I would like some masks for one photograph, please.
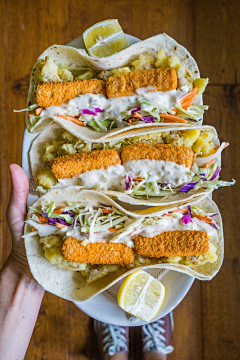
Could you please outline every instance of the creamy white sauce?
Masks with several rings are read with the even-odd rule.
[[[173,185],[180,185],[189,182],[193,176],[193,172],[188,168],[183,165],[179,165],[175,163],[170,161],[156,160],[143,159],[141,160],[134,160],[126,162],[123,166],[125,167],[126,173],[130,175],[133,179],[140,176],[141,177],[146,178],[147,182],[151,182],[158,181],[162,183],[169,183]]]
[[[83,187],[88,189],[93,188],[100,188],[106,190],[124,190],[125,188],[125,169],[122,165],[118,164],[115,166],[111,166],[106,169],[103,168],[98,170],[88,171],[80,175],[79,174],[79,179],[81,179],[81,184]]]
[[[60,179],[60,182],[65,186],[72,184],[81,185],[85,188],[89,189],[91,188],[109,190],[115,190],[122,191],[126,189],[125,178],[126,174],[130,175],[132,179],[139,177],[145,178],[147,182],[153,182],[158,180],[161,183],[169,183],[177,186],[191,181],[194,173],[188,168],[183,165],[179,165],[171,161],[155,160],[144,159],[142,160],[137,160],[129,161],[121,165],[111,166],[106,169],[103,168],[98,170],[88,171],[79,175],[73,179]]]
[[[94,120],[102,121],[106,119],[113,119],[117,121],[119,126],[121,126],[122,119],[120,114],[123,112],[139,105],[138,98],[149,100],[157,104],[160,109],[161,107],[174,108],[176,100],[187,94],[189,90],[188,86],[183,86],[182,88],[165,92],[151,91],[154,89],[144,88],[139,88],[136,95],[123,97],[111,98],[106,98],[102,95],[94,94],[89,94],[89,93],[78,96],[68,102],[68,103],[61,106],[54,106],[45,108],[40,115],[41,117],[52,116],[57,116],[58,113],[65,114],[75,117],[81,115],[81,109],[98,108],[105,111],[100,112],[96,115],[87,115],[81,116],[81,120],[91,121]],[[143,106],[145,111],[151,110],[153,106],[144,104]]]

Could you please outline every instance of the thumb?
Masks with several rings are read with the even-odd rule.
[[[10,200],[8,205],[7,214],[7,219],[8,223],[12,236],[14,240],[20,240],[22,235],[24,222],[26,214],[26,207],[27,199],[29,191],[29,184],[28,179],[25,173],[19,165],[15,164],[11,164],[9,168],[11,176],[11,189]]]

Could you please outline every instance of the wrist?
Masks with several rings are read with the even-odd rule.
[[[22,257],[12,249],[12,250],[7,260],[5,265],[9,267],[14,274],[20,278],[26,280],[29,284],[31,281],[34,285],[34,282],[39,286],[37,282],[32,275],[26,258]]]

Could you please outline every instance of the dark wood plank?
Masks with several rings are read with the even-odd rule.
[[[173,312],[174,320],[174,331],[171,344],[173,345],[175,349],[173,353],[168,355],[168,359],[171,360],[177,359],[178,360],[202,360],[203,356],[202,328],[201,311],[202,313],[201,292],[201,287],[202,285],[200,281],[196,280],[195,281],[187,296],[184,299]]]
[[[193,14],[194,8],[194,1],[190,0],[182,1],[167,0],[159,1],[150,1],[146,2],[142,0],[136,0],[132,2],[132,35],[138,36],[142,40],[161,33],[165,33],[173,38],[188,49],[194,57],[194,18]]]
[[[66,360],[66,346],[67,328],[66,324],[67,318],[66,309],[67,301],[53,295],[49,293],[45,293],[45,294],[34,331],[24,360],[54,359],[61,360]]]
[[[67,342],[68,360],[84,360],[86,359],[97,360],[99,359],[98,352],[98,348],[97,339],[94,332],[93,325],[93,319],[92,319],[80,310],[72,303],[68,301],[67,306]]]
[[[210,84],[240,84],[240,64],[239,60],[240,44],[239,40],[240,34],[240,29],[239,25],[240,21],[240,10],[238,1],[198,0],[195,3],[195,15],[196,28],[195,35],[196,57],[201,71],[201,75],[205,77],[210,77]]]
[[[214,192],[213,198],[217,203],[221,212],[223,220],[225,243],[225,251],[224,262],[219,274],[211,281],[202,284],[202,307],[203,311],[202,315],[204,346],[204,360],[215,360],[223,358],[232,359],[238,359],[240,355],[240,332],[237,319],[240,319],[239,298],[240,269],[239,264],[240,245],[238,233],[240,229],[238,212],[240,199],[239,184],[240,179],[239,158],[238,154],[239,144],[240,125],[238,120],[240,109],[240,86],[209,86],[206,95],[206,101],[210,106],[210,110],[205,119],[205,122],[216,126],[221,140],[230,142],[230,146],[223,151],[222,158],[222,170],[221,175],[222,179],[227,180],[236,179],[238,183],[233,186],[219,189]]]

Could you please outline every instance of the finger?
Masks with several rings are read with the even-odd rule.
[[[25,220],[26,212],[26,207],[27,199],[29,191],[29,184],[28,179],[25,173],[19,165],[15,164],[11,164],[9,168],[11,176],[11,190],[10,199],[7,211],[7,215],[8,221],[10,226]]]

